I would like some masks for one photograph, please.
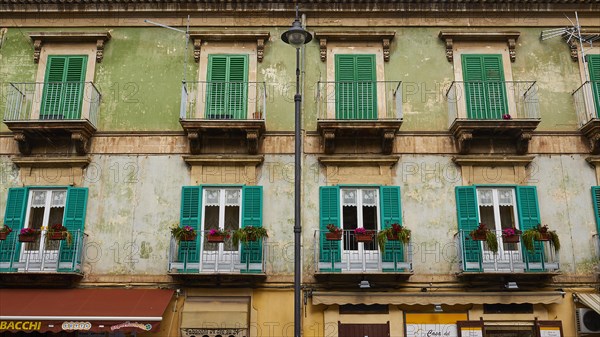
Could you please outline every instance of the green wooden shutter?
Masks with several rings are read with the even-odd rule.
[[[380,193],[381,214],[382,224],[382,229],[388,228],[395,223],[402,224],[402,217],[400,193],[400,186],[380,186]],[[385,246],[385,250],[381,260],[384,262],[394,262],[394,267],[397,262],[404,262],[404,247],[402,242],[398,241],[388,241]],[[390,269],[384,268],[383,271],[395,271],[399,270],[395,267]]]
[[[66,270],[73,271],[76,267],[81,265],[81,260],[83,245],[85,221],[87,203],[88,189],[84,188],[68,187],[66,203],[63,220],[63,224],[72,235],[72,242],[70,245],[61,240],[59,255],[59,263],[70,263],[70,267],[63,267],[59,264],[59,270]]]
[[[189,268],[187,263],[197,264],[200,260],[200,241],[203,237],[200,224],[201,219],[202,197],[202,190],[201,186],[182,186],[182,196],[180,218],[180,227],[189,226],[193,228],[199,233],[195,241],[183,241],[179,242],[178,260],[184,263],[184,271],[194,272],[198,270],[198,268]]]
[[[590,79],[592,87],[592,96],[593,94],[596,110],[596,116],[600,117],[600,54],[595,54],[593,55],[587,55],[588,67],[590,75]]]
[[[207,100],[206,117],[209,119],[246,119],[248,83],[247,84],[248,68],[248,55],[209,55],[207,81]]]
[[[320,236],[319,235],[320,250],[319,263],[330,263],[329,267],[325,268],[320,268],[320,271],[337,271],[334,264],[341,261],[341,250],[340,241],[327,241],[324,234],[328,231],[326,227],[329,224],[333,224],[337,227],[340,227],[340,191],[338,186],[321,186],[319,191],[320,193]]]
[[[376,86],[375,55],[335,55],[336,106],[336,119],[377,119],[377,93]]]
[[[463,76],[465,87],[465,96],[467,108],[467,117],[471,119],[501,119],[503,114],[508,113],[506,93],[501,55],[462,55]]]
[[[595,186],[591,188],[592,195],[592,199],[596,221],[597,227],[597,232],[600,236],[600,186]]]
[[[460,237],[462,248],[462,252],[463,271],[482,271],[482,253],[480,243],[471,239],[468,233],[478,227],[479,221],[476,188],[473,186],[458,186],[455,188],[457,208],[457,217]]]
[[[10,227],[12,231],[4,241],[0,241],[0,263],[5,264],[7,261],[10,265],[13,261],[18,261],[20,253],[20,244],[16,239],[19,232],[24,226],[25,215],[28,196],[28,188],[9,188],[4,218],[4,224]],[[11,271],[11,268],[6,268],[3,266],[0,271]]]
[[[44,90],[43,91],[40,115],[40,119],[80,119],[81,113],[85,76],[85,72],[87,64],[87,56],[82,56],[48,56],[48,61],[46,70]]]
[[[242,227],[252,226],[257,227],[262,227],[262,201],[263,191],[262,186],[244,186],[242,189]],[[241,249],[241,263],[261,263],[263,258],[263,245],[262,241],[243,243]],[[241,271],[254,272],[258,271],[247,268],[247,269]]]
[[[541,223],[539,212],[537,193],[535,186],[517,186],[517,201],[520,227],[522,232],[535,227]],[[528,271],[538,270],[529,267],[528,263],[531,262],[539,263],[544,261],[544,253],[543,244],[540,242],[534,242],[534,251],[530,252],[522,245],[523,254],[526,258],[526,263]]]

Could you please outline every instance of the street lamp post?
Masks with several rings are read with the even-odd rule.
[[[294,337],[301,337],[301,207],[301,135],[300,131],[301,123],[301,103],[302,97],[300,93],[300,47],[312,40],[312,35],[302,27],[298,14],[298,6],[296,6],[296,17],[290,29],[282,34],[281,39],[286,43],[296,48],[296,92],[294,97],[295,109],[295,158],[294,193],[295,198],[294,213],[294,312]]]

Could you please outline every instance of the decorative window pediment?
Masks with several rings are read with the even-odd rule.
[[[359,43],[368,42],[381,42],[382,44],[384,61],[389,61],[390,57],[390,48],[391,40],[395,37],[395,32],[390,31],[378,32],[367,31],[363,32],[359,31],[335,32],[322,31],[320,32],[315,32],[315,38],[319,41],[320,47],[320,55],[321,61],[325,62],[327,58],[327,42],[355,42]]]
[[[96,43],[96,61],[100,64],[103,58],[103,53],[105,42],[109,40],[111,36],[109,32],[35,32],[28,34],[34,43],[34,62],[38,64],[43,44],[50,43]]]
[[[193,42],[194,48],[194,58],[196,62],[199,62],[202,43],[207,41],[210,42],[228,42],[232,43],[237,42],[252,42],[256,41],[257,50],[257,58],[258,62],[262,62],[264,55],[264,48],[265,42],[269,40],[270,35],[269,32],[241,32],[237,31],[219,32],[212,32],[208,31],[204,32],[198,31],[192,31],[189,35]]]
[[[449,62],[453,62],[454,49],[454,42],[506,42],[508,46],[510,59],[513,63],[516,58],[516,42],[520,35],[520,33],[515,31],[501,32],[477,32],[455,31],[440,31],[439,38],[445,41],[446,47],[446,57]]]

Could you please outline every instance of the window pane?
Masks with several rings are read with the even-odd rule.
[[[204,250],[211,251],[215,251],[219,248],[217,243],[208,243],[206,238],[207,236],[206,234],[212,229],[219,229],[219,206],[205,206],[204,213],[204,232],[205,230],[204,239]]]
[[[231,233],[236,230],[240,228],[239,220],[240,216],[240,206],[225,206],[225,230],[227,230]],[[225,240],[225,251],[237,251],[239,247],[234,247],[231,240]]]
[[[32,229],[39,230],[42,228],[45,208],[43,207],[30,208],[29,223],[27,227]],[[40,240],[25,244],[25,250],[38,250],[39,248]]]
[[[495,230],[494,208],[490,206],[481,206],[479,207],[480,217],[480,222],[487,225],[486,226],[486,227],[491,230]]]
[[[342,206],[343,217],[343,221],[342,228],[350,232],[344,232],[344,250],[355,250],[359,247],[357,243],[354,239],[354,236],[352,231],[358,227],[357,206]]]
[[[370,206],[363,206],[362,210],[363,216],[363,227],[368,230],[377,230],[377,208]],[[364,243],[364,248],[367,250],[375,250],[377,249],[375,240],[368,243]]]

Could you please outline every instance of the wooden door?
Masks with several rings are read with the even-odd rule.
[[[344,324],[338,323],[338,336],[341,337],[389,337],[390,335],[389,322],[383,324]]]

